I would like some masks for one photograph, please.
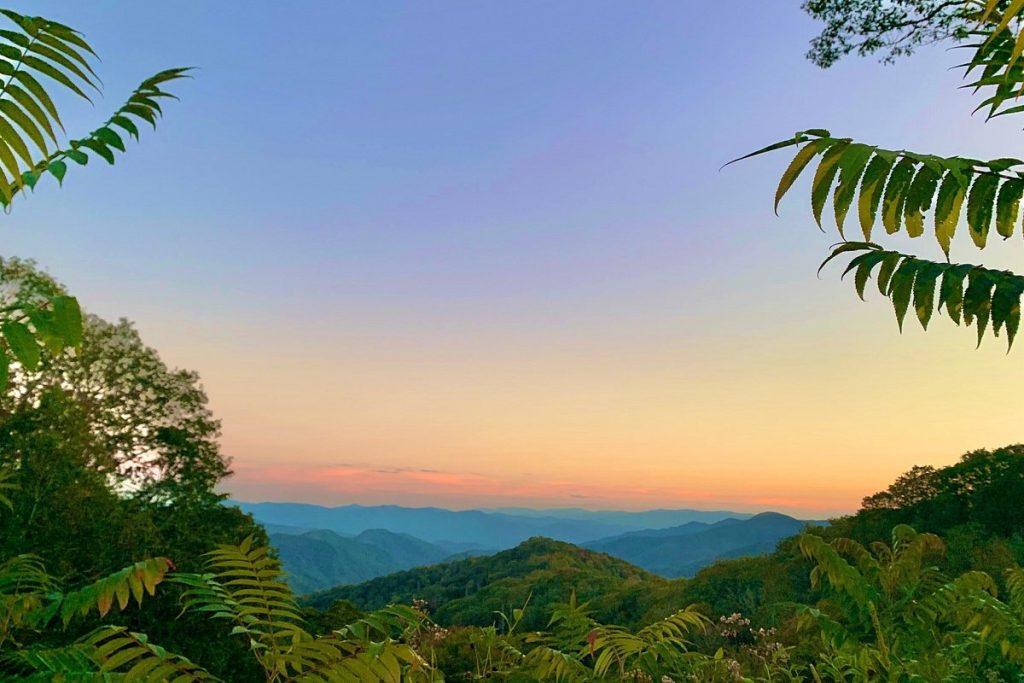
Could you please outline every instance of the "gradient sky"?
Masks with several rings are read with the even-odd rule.
[[[14,2],[83,30],[100,54],[106,98],[95,107],[73,104],[64,119],[69,130],[89,130],[144,76],[169,66],[198,65],[160,127],[111,167],[72,169],[61,191],[48,184],[4,219],[4,253],[33,257],[68,285],[88,309],[109,318],[129,317],[170,364],[198,370],[224,428],[223,443],[237,473],[225,486],[239,499],[480,506],[681,507],[781,510],[816,515],[846,511],[914,464],[948,465],[966,450],[1021,441],[1021,350],[1007,357],[1001,339],[973,351],[972,334],[938,318],[927,335],[911,326],[900,336],[889,306],[876,295],[861,303],[833,269],[817,280],[814,270],[837,235],[814,228],[803,182],[774,217],[771,197],[787,153],[719,169],[723,162],[802,128],[823,127],[876,144],[944,154],[1004,157],[1021,143],[1020,119],[988,124],[969,115],[975,103],[950,70],[957,56],[936,48],[889,67],[854,57],[822,72],[802,57],[816,28],[796,1],[374,2]],[[1019,244],[980,254],[959,239],[954,254],[964,260],[1011,266]],[[900,246],[937,254],[931,238]]]

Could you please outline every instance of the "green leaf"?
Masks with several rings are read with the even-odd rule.
[[[72,149],[66,152],[66,156],[81,165],[86,165],[89,159],[88,155],[78,150]]]
[[[47,145],[42,133],[35,123],[12,99],[0,99],[0,111],[20,127],[42,153],[44,156],[49,154]]]
[[[930,166],[922,165],[918,170],[910,184],[904,206],[904,219],[908,235],[913,238],[920,237],[924,231],[924,213],[930,206],[940,177]]]
[[[25,65],[49,77],[88,101],[93,101],[72,80],[61,71],[47,62],[33,56],[27,55],[22,60]]]
[[[66,56],[60,52],[47,45],[37,42],[32,44],[30,50],[46,58],[70,72],[89,85],[95,88],[97,87],[88,74],[84,71],[75,63]],[[86,69],[91,72],[91,70],[86,63]]]
[[[911,256],[904,259],[893,275],[889,284],[889,295],[892,300],[900,331],[909,306],[913,289],[914,279],[919,267],[919,262]]]
[[[831,146],[824,154],[816,170],[812,185],[812,211],[818,227],[821,228],[821,215],[833,181],[838,170],[838,162],[843,152],[850,143],[850,140],[842,140]]]
[[[858,203],[858,217],[865,240],[870,240],[872,228],[877,214],[885,182],[893,165],[893,157],[886,154],[876,153],[869,162],[862,178]]]
[[[94,76],[96,75],[85,57],[79,52],[66,43],[55,36],[48,34],[43,34],[37,37],[37,41],[60,51],[80,64]]]
[[[10,186],[16,184],[13,179],[20,178],[20,169],[16,159],[10,149],[0,135],[0,163],[6,169],[12,180],[4,183],[4,193],[7,194],[10,192]]]
[[[83,335],[83,319],[79,304],[75,297],[61,295],[54,298],[52,302],[56,327],[67,345],[77,347],[82,343]]]
[[[994,202],[999,182],[999,177],[991,174],[979,174],[975,180],[968,195],[967,214],[967,221],[972,239],[978,248],[985,247],[993,215]]]
[[[64,348],[65,342],[57,327],[52,312],[32,307],[25,310],[35,330],[36,337],[42,341],[51,354],[57,354]]]
[[[958,326],[960,323],[963,302],[963,281],[975,266],[968,264],[954,265],[944,272],[942,278],[938,306],[946,306],[948,315]]]
[[[882,221],[887,233],[892,234],[898,231],[907,189],[912,179],[915,168],[915,162],[907,157],[903,157],[894,167],[890,175],[884,191],[882,202]]]
[[[818,272],[819,275],[826,265],[841,254],[853,251],[859,251],[868,250],[881,251],[881,247],[872,243],[862,242],[854,242],[849,241],[841,243],[833,249],[829,256],[819,265]],[[844,275],[849,272],[849,268],[842,274]]]
[[[47,134],[54,143],[57,144],[57,138],[50,122],[50,118],[43,110],[31,95],[14,83],[9,81],[5,90],[36,122]]]
[[[38,368],[41,357],[40,349],[33,335],[27,326],[20,322],[8,321],[3,324],[1,329],[12,354],[26,369],[33,371]]]
[[[918,270],[914,283],[913,299],[916,314],[922,326],[926,331],[934,309],[934,300],[936,284],[939,277],[946,268],[942,265],[925,262]]]
[[[981,268],[976,268],[969,272],[967,287],[964,294],[963,311],[963,318],[967,326],[976,321],[979,347],[987,325],[991,308],[991,292],[995,282],[990,273]]]
[[[3,391],[7,387],[9,380],[9,370],[10,358],[0,349],[0,391]]]
[[[0,115],[0,136],[25,163],[27,168],[32,168],[35,162],[32,155],[22,137],[4,117]]]
[[[864,291],[868,280],[874,267],[880,263],[886,258],[887,252],[881,251],[876,251],[860,255],[851,261],[850,266],[856,266],[855,281],[855,285],[856,291],[861,300],[864,300]]]
[[[1021,199],[1024,194],[1024,180],[1018,179],[1011,179],[1004,182],[999,189],[996,202],[996,227],[998,234],[1005,238],[1011,237],[1018,213]]]
[[[856,143],[847,146],[838,162],[839,170],[839,177],[833,196],[833,206],[837,227],[840,235],[845,235],[843,230],[845,219],[857,189],[858,183],[866,168],[869,159],[874,151],[874,147]]]
[[[13,78],[21,82],[32,95],[34,95],[50,115],[51,119],[63,130],[63,126],[60,120],[57,110],[45,88],[29,73],[23,70],[19,70],[13,74]]]
[[[79,143],[83,146],[93,150],[103,158],[112,166],[115,162],[115,158],[113,153],[107,146],[97,139],[91,138],[86,138]]]
[[[122,138],[110,128],[105,127],[99,129],[94,132],[94,135],[104,143],[122,152],[125,152],[125,146]]]
[[[901,254],[894,252],[886,252],[886,256],[882,261],[876,281],[880,293],[885,296],[889,296],[889,283],[901,259]]]
[[[952,239],[959,220],[962,204],[966,194],[967,185],[961,182],[951,170],[942,179],[936,200],[934,216],[936,237],[944,253],[948,259]],[[966,182],[970,183],[970,177]]]
[[[67,165],[63,162],[58,160],[48,163],[47,170],[54,175],[61,184],[67,170]]]
[[[999,279],[992,297],[992,320],[994,333],[998,335],[1002,327],[1006,327],[1008,342],[1008,348],[1012,348],[1012,344],[1019,327],[1020,315],[1020,298],[1024,290],[1024,278],[1007,275]]]
[[[778,208],[781,200],[813,157],[835,144],[832,140],[819,139],[808,143],[799,150],[781,177],[775,196],[774,207],[776,215],[778,215]]]
[[[124,116],[116,115],[111,118],[111,123],[117,125],[128,132],[134,139],[139,140],[139,133],[138,129],[132,121]]]

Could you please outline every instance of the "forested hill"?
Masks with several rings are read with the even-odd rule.
[[[308,593],[341,584],[356,583],[408,568],[440,562],[453,554],[447,550],[413,537],[380,529],[370,529],[354,537],[344,537],[329,530],[316,530],[298,534],[270,533],[271,544],[277,549],[292,588],[299,593]]]
[[[568,601],[574,590],[579,601],[590,601],[597,618],[615,623],[632,624],[645,622],[678,606],[684,582],[665,579],[611,556],[547,538],[532,538],[514,548],[486,557],[478,557],[404,571],[352,586],[342,586],[311,595],[307,602],[323,610],[339,599],[349,600],[364,609],[376,609],[392,603],[410,603],[415,599],[428,601],[436,622],[447,625],[491,625],[495,620],[497,611],[508,613],[530,602],[523,628],[542,628],[550,616],[550,605]]]

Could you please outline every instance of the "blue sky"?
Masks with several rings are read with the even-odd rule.
[[[109,318],[129,316],[170,363],[199,370],[224,425],[224,445],[239,473],[229,486],[238,498],[477,505],[487,503],[645,507],[698,504],[824,512],[845,510],[914,463],[950,463],[961,451],[1020,439],[1012,397],[1023,373],[996,343],[972,352],[971,336],[942,321],[926,336],[912,329],[900,337],[885,303],[860,304],[834,273],[815,279],[815,268],[836,236],[815,230],[801,185],[775,218],[770,201],[785,155],[718,169],[725,161],[805,127],[823,127],[873,143],[939,153],[1002,156],[1021,125],[969,118],[975,101],[956,87],[955,56],[934,48],[892,67],[853,57],[823,72],[802,57],[816,28],[794,2],[579,2],[13,3],[83,30],[100,55],[106,97],[94,107],[68,102],[67,129],[89,130],[144,77],[164,67],[196,65],[195,79],[174,86],[183,100],[114,167],[72,168],[62,190],[46,186],[5,219],[5,253],[33,257],[70,286],[88,309]],[[985,259],[1011,265],[1014,248],[1001,248]],[[935,256],[931,243],[908,245]]]

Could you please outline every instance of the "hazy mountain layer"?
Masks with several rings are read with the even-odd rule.
[[[763,513],[747,519],[727,519],[711,524],[692,522],[672,528],[632,532],[585,544],[590,548],[618,557],[658,574],[668,577],[692,576],[700,569],[720,559],[768,553],[774,550],[779,540],[800,532],[809,522],[777,513]]]

